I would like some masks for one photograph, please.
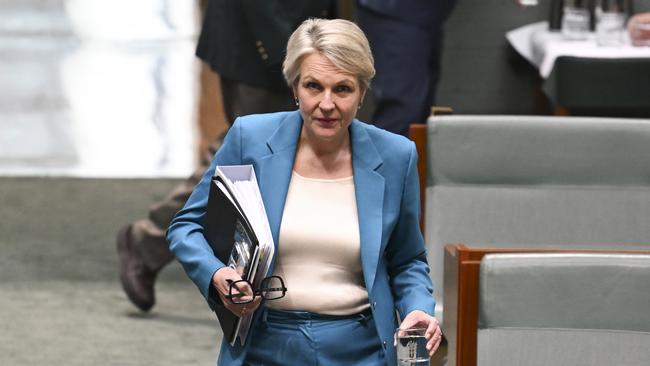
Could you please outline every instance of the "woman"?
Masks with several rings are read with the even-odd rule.
[[[214,160],[183,209],[172,222],[167,235],[171,249],[212,307],[224,306],[237,315],[256,312],[246,345],[222,343],[219,365],[320,364],[371,365],[396,363],[393,335],[397,325],[395,309],[402,319],[400,327],[427,326],[428,351],[433,354],[440,343],[441,333],[436,319],[432,316],[435,305],[423,241],[419,227],[419,196],[415,144],[404,138],[353,119],[374,75],[373,60],[367,40],[356,24],[343,20],[310,19],[302,23],[289,39],[283,73],[294,94],[299,111],[246,116],[235,121]],[[203,219],[205,215],[210,181],[216,165],[253,164],[277,249],[271,272],[284,278],[288,290],[286,297],[278,300],[237,305],[227,299],[232,281],[240,280],[236,272],[216,259],[203,236]]]

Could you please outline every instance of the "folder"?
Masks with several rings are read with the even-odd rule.
[[[235,269],[243,279],[248,280],[255,288],[259,287],[263,278],[267,275],[274,252],[274,246],[271,232],[252,164],[239,166],[217,166],[210,188],[204,234],[216,257],[225,264]],[[233,346],[238,338],[241,344],[245,343],[252,319],[252,314],[240,318],[224,307],[218,307],[215,311],[225,338]]]

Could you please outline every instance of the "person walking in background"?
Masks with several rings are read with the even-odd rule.
[[[397,362],[393,336],[397,324],[396,311],[401,319],[401,327],[420,326],[426,328],[426,348],[432,356],[441,342],[441,330],[433,314],[435,303],[423,239],[419,224],[419,196],[416,149],[413,142],[401,136],[354,119],[375,72],[369,43],[357,25],[345,20],[310,19],[302,23],[289,39],[283,71],[286,82],[291,87],[299,110],[239,117],[227,134],[223,144],[184,207],[173,220],[168,231],[169,247],[212,309],[225,308],[238,316],[254,314],[246,344],[222,342],[218,365],[393,365]],[[229,295],[244,290],[236,285],[241,278],[236,271],[216,258],[204,235],[210,185],[217,165],[253,164],[277,251],[268,275],[283,277],[287,295],[280,299],[242,304]]]
[[[286,43],[291,33],[300,22],[310,17],[333,17],[335,9],[334,0],[209,0],[207,6],[196,52],[198,57],[220,75],[224,108],[228,123],[232,123],[236,117],[250,114],[288,110],[295,108],[291,93],[283,78],[281,68]],[[161,202],[156,203],[150,208],[148,217],[134,222],[121,229],[117,236],[117,248],[120,265],[119,271],[121,284],[130,301],[142,311],[148,311],[156,304],[154,287],[157,273],[174,258],[165,239],[165,233],[173,217],[184,204],[219,147],[221,139],[217,139],[203,158],[196,172],[183,183],[177,187]]]
[[[435,90],[440,77],[440,67],[443,37],[443,25],[455,4],[455,0],[356,0],[358,24],[367,36],[374,53],[377,75],[373,82],[371,90],[375,98],[376,108],[371,119],[376,126],[408,137],[409,125],[413,123],[424,123],[430,114],[430,109],[435,100]]]

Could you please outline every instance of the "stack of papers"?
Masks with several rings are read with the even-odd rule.
[[[255,289],[259,288],[263,279],[267,276],[274,253],[274,245],[271,231],[254,170],[253,165],[238,165],[234,166],[217,166],[215,175],[217,187],[229,198],[244,219],[243,226],[248,226],[250,231],[237,229],[231,254],[227,264],[235,268],[242,277],[250,282]],[[252,314],[239,318],[234,335],[229,341],[232,346],[238,337],[242,345],[245,343],[252,321]]]

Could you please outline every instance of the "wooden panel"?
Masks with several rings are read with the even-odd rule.
[[[458,365],[472,365],[476,363],[477,355],[478,294],[479,287],[478,278],[480,266],[480,261],[470,260],[462,260],[459,266],[459,283],[465,284],[459,288],[458,293],[459,298],[458,302],[458,315],[459,313],[457,336],[459,346],[457,355]]]
[[[426,180],[427,176],[426,166],[427,160],[427,124],[410,124],[409,135],[411,140],[414,141],[418,155],[418,161],[417,166],[419,178],[420,192],[420,227],[423,233],[424,231],[425,203]]]
[[[458,286],[446,286],[447,283],[458,284],[458,277],[460,260],[456,257],[458,256],[457,246],[450,245],[445,248],[444,263],[444,274],[445,284],[443,284],[443,289],[444,293],[443,302],[444,316],[442,320],[442,330],[448,342],[447,355],[448,365],[456,365],[456,346],[458,343],[457,339],[458,301]]]
[[[229,124],[224,113],[224,108],[222,100],[222,94],[220,80],[220,76],[212,70],[208,64],[201,62],[200,77],[200,88],[198,112],[199,139],[197,157],[199,162],[208,154],[210,145],[214,143],[217,139],[227,131]]]

